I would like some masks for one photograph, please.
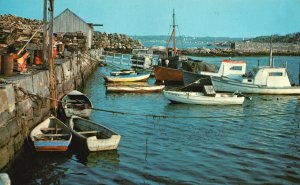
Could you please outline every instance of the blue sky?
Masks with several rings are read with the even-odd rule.
[[[111,33],[122,33],[130,35],[167,35],[170,31],[170,27],[172,19],[172,9],[175,8],[176,18],[180,35],[195,36],[206,36],[219,37],[223,36],[230,37],[253,37],[263,35],[267,35],[278,34],[283,35],[289,33],[300,32],[300,0],[55,0],[55,16],[62,12],[64,9],[68,8],[87,22],[99,23],[104,24],[104,27],[96,28],[96,30]],[[0,0],[0,14],[14,14],[18,16],[29,18],[42,19],[43,13],[43,0]]]

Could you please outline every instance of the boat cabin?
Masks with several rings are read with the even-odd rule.
[[[291,87],[291,85],[286,68],[280,67],[275,67],[263,66],[265,67],[260,67],[254,68],[246,75],[243,77],[242,82],[245,83],[258,85],[272,87]]]
[[[246,62],[244,61],[227,60],[223,60],[221,63],[218,73],[221,76],[239,75],[243,75],[246,74]]]

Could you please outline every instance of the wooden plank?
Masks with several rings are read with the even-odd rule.
[[[70,134],[39,134],[36,136],[41,137],[55,137],[66,136],[70,136]]]
[[[98,131],[80,131],[82,132],[78,132],[76,133],[83,134],[94,134],[100,132]]]
[[[55,128],[49,128],[45,127],[47,128],[42,128],[39,130],[44,131],[55,131],[57,129]],[[63,130],[62,128],[57,128],[58,131]]]

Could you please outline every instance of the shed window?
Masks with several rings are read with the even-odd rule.
[[[281,72],[271,72],[270,71],[269,76],[283,76],[283,73]]]

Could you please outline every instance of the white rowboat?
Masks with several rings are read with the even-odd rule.
[[[121,139],[121,136],[115,132],[108,128],[98,123],[93,122],[93,121],[81,118],[77,116],[72,116],[69,122],[69,124],[70,128],[74,128],[71,131],[73,135],[73,138],[84,146],[90,151],[97,151],[112,150],[117,149],[119,143]]]
[[[147,80],[150,76],[150,74],[128,74],[130,75],[118,76],[106,76],[104,77],[107,82],[134,82],[143,81],[147,81]]]

